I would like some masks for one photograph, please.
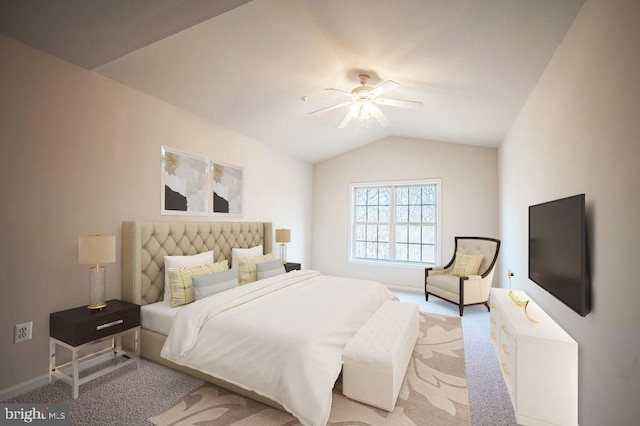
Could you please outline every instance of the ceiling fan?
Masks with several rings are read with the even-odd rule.
[[[401,86],[393,81],[389,80],[374,88],[370,87],[366,85],[370,77],[365,74],[359,74],[359,80],[361,85],[348,92],[333,88],[324,89],[336,91],[350,98],[350,100],[339,104],[308,113],[310,114],[337,109],[345,106],[349,106],[349,110],[342,122],[338,126],[338,128],[344,128],[354,118],[363,120],[367,120],[374,117],[382,127],[388,127],[392,122],[386,117],[377,105],[381,105],[413,109],[418,109],[422,107],[422,102],[415,101],[381,98],[380,96]]]

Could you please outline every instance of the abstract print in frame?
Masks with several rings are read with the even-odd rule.
[[[161,196],[162,204],[161,214],[168,215],[207,215],[207,199],[209,174],[208,159],[171,148],[162,146],[161,168],[162,184]]]
[[[243,192],[243,168],[211,161],[211,177],[213,200],[212,215],[236,216],[237,217],[242,216]]]

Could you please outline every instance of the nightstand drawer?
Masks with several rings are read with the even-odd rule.
[[[50,336],[72,346],[78,346],[85,343],[131,329],[140,325],[140,306],[117,300],[109,300],[105,308],[101,310],[90,310],[85,307],[71,309],[50,314]]]

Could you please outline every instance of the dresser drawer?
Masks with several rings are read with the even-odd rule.
[[[50,336],[72,346],[76,346],[136,327],[140,325],[140,306],[117,300],[110,300],[102,310],[90,310],[85,307],[71,309],[50,314]]]

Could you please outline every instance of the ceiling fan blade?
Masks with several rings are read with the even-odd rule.
[[[336,91],[346,96],[351,97],[353,93],[349,92],[334,88],[326,88],[323,90],[327,90]]]
[[[376,98],[373,102],[379,105],[382,105],[398,107],[410,109],[420,109],[423,104],[422,102],[406,100],[389,99],[381,98]]]
[[[353,117],[351,113],[352,112],[347,112],[346,116],[345,117],[341,123],[339,124],[338,128],[341,129],[345,127],[346,127]]]
[[[400,87],[401,86],[397,83],[393,81],[390,80],[385,82],[373,89],[372,89],[370,93],[375,97],[379,96],[390,91]]]
[[[382,127],[387,127],[391,125],[391,121],[385,116],[379,108],[374,105],[371,105],[371,108],[373,115],[378,122]]]
[[[353,102],[351,101],[347,101],[342,103],[328,107],[318,110],[310,112],[308,113],[311,114],[312,114],[320,112],[327,111],[339,108],[345,106],[349,105]]]

